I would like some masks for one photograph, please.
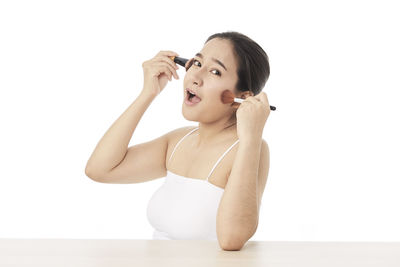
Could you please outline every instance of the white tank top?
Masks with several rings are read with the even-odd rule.
[[[154,228],[153,239],[163,239],[167,240],[182,239],[190,239],[217,240],[216,225],[217,212],[224,189],[217,186],[209,182],[208,179],[217,165],[239,140],[238,140],[226,150],[218,160],[210,172],[206,180],[199,179],[181,176],[167,170],[164,182],[161,186],[152,196],[149,201],[147,208],[147,219]],[[170,160],[176,149],[186,136],[187,136],[199,128],[197,127],[185,135],[176,145],[169,159]]]

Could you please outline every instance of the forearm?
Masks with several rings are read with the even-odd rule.
[[[245,141],[240,140],[238,149],[224,194],[220,203],[217,218],[217,230],[219,238],[226,240],[236,240],[245,236],[249,236],[248,229],[256,229],[258,220],[258,172],[262,140],[262,138]]]
[[[121,162],[126,154],[131,137],[144,113],[155,97],[142,92],[136,99],[110,127],[98,143],[87,163],[86,168],[86,173],[95,174],[99,174],[108,172]]]

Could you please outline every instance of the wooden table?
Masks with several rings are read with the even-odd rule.
[[[133,267],[152,266],[167,266],[180,267],[199,266],[203,267],[218,266],[238,266],[242,267],[261,266],[265,267],[286,266],[296,267],[307,266],[340,267],[355,266],[400,267],[400,242],[294,242],[272,241],[248,241],[240,251],[225,251],[220,248],[217,241],[195,240],[136,240],[114,239],[0,239],[0,267],[17,266],[38,266],[42,267],[49,266],[53,267],[108,266],[116,267],[125,266]]]

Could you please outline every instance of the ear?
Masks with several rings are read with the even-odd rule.
[[[243,99],[245,99],[249,96],[253,96],[254,95],[253,92],[249,91],[245,91],[245,92],[240,91],[236,97],[235,95],[235,97]],[[233,102],[231,105],[231,107],[235,108],[235,109],[239,108],[240,104],[240,103]]]
[[[254,93],[251,91],[246,91],[244,92],[240,92],[239,97],[243,99],[244,99],[250,96],[254,96]]]

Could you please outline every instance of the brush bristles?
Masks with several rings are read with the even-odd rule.
[[[233,102],[234,102],[234,95],[229,91],[224,91],[221,97],[221,101],[225,104],[229,104]]]
[[[226,90],[222,93],[221,100],[224,104],[229,104],[235,102],[241,103],[245,100],[244,99],[238,98],[236,98],[234,94],[230,91],[228,90]]]

